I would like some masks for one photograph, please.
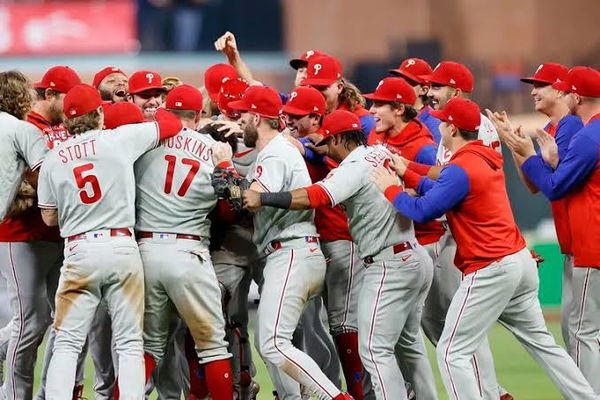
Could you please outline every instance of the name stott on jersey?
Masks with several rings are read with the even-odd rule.
[[[0,192],[0,221],[3,219],[20,186],[27,165],[34,169],[39,166],[48,150],[46,143],[43,139],[38,129],[33,125],[4,112],[0,112],[0,138],[2,141],[0,148],[0,186],[2,189]]]
[[[132,228],[135,223],[135,180],[133,164],[142,154],[158,145],[159,134],[157,125],[152,122],[122,126],[113,130],[96,130],[73,136],[49,152],[41,168],[38,189],[39,208],[57,209],[62,238],[95,230],[117,228]]]
[[[502,153],[501,144],[495,127],[491,121],[482,113],[480,126],[478,134],[478,139],[483,141],[484,145],[489,146],[497,150],[501,155]],[[447,164],[452,156],[452,152],[445,147],[440,142],[436,156],[436,163],[438,166]]]
[[[253,168],[251,168],[247,177],[248,180],[257,182],[263,191],[272,192],[289,191],[311,185],[311,180],[304,160],[298,150],[280,134],[272,139],[258,154]],[[272,240],[283,240],[308,236],[317,236],[314,220],[314,210],[286,210],[269,207],[264,207],[255,212],[254,219],[254,225],[255,229],[253,239],[259,251],[263,251]]]
[[[332,206],[341,203],[344,208],[349,219],[350,232],[358,246],[360,258],[375,255],[386,248],[402,242],[416,240],[412,221],[394,210],[395,209],[371,181],[370,172],[375,168],[388,165],[391,161],[391,153],[384,147],[380,145],[374,146],[360,146],[355,149],[341,162],[339,166],[331,171],[326,179],[318,183],[326,192],[330,199]]]
[[[217,202],[217,197],[210,183],[214,167],[211,148],[215,143],[211,136],[188,129],[183,129],[177,136],[161,141],[159,147],[143,155],[135,164],[135,172],[137,184],[137,213],[136,230],[188,234],[209,237],[210,221],[206,218]]]

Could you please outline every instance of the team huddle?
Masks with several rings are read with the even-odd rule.
[[[535,109],[550,119],[532,138],[502,112],[482,111],[471,99],[475,80],[466,65],[445,60],[432,69],[426,61],[409,57],[366,95],[344,77],[343,65],[333,56],[311,49],[289,63],[296,72],[295,89],[284,94],[257,81],[237,48],[234,35],[228,32],[214,43],[229,62],[208,67],[200,89],[154,71],[138,71],[128,76],[116,66],[100,70],[89,86],[68,66],[54,66],[34,85],[19,71],[0,72],[0,183],[0,271],[7,281],[12,319],[0,332],[0,359],[7,362],[0,400],[81,400],[85,355],[94,360],[95,399],[141,400],[155,388],[161,399],[247,400],[267,397],[282,400],[320,399],[437,400],[438,394],[423,335],[436,347],[437,363],[447,395],[454,400],[513,400],[497,379],[487,333],[497,321],[510,330],[568,400],[600,399],[600,256],[595,248],[600,215],[600,71],[546,62],[522,82],[531,85]],[[524,183],[533,193],[541,191],[550,202],[564,264],[562,330],[566,352],[548,331],[538,298],[538,264],[542,260],[530,251],[513,217],[503,170],[502,145],[508,149]],[[252,280],[258,284],[260,295],[252,347],[248,330],[248,293]],[[255,351],[267,367],[275,392],[266,394],[255,381]],[[49,330],[39,390],[33,397],[33,376],[37,349]]]

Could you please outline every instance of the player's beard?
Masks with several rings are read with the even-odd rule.
[[[53,125],[57,125],[63,122],[64,120],[64,116],[62,111],[58,109],[57,105],[53,105],[49,108],[48,112],[49,122]]]
[[[108,89],[102,86],[98,89],[101,96],[102,100],[107,101],[115,102],[119,102],[126,101],[127,93],[126,87],[120,86],[112,90],[108,90]]]
[[[252,148],[256,147],[256,143],[258,139],[258,131],[256,126],[253,122],[249,122],[244,128],[243,140],[246,147]]]

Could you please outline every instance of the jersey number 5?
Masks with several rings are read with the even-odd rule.
[[[183,197],[186,193],[190,186],[195,176],[200,168],[200,162],[197,160],[186,158],[181,159],[182,164],[191,166],[188,173],[176,194]],[[173,176],[175,169],[177,161],[177,157],[172,155],[166,155],[164,157],[168,164],[167,167],[167,171],[164,188],[164,192],[167,194],[170,194],[172,190]]]
[[[87,172],[92,170],[94,166],[92,163],[88,163],[77,167],[73,169],[73,173],[77,184],[77,186],[80,190],[79,194],[81,201],[85,204],[91,204],[96,202],[102,197],[102,193],[99,182],[96,176],[92,174],[83,177],[83,173]],[[88,193],[87,189],[84,189],[87,184],[91,184],[91,194]]]

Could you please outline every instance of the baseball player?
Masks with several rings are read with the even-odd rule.
[[[367,146],[358,117],[353,113],[343,110],[337,110],[324,118],[323,124],[324,138],[322,142],[327,144],[329,157],[341,163],[325,179],[312,185],[281,192],[270,191],[261,193],[251,190],[244,191],[244,205],[250,209],[267,206],[293,210],[300,210],[342,204],[348,216],[350,232],[357,244],[359,256],[363,259],[365,271],[358,303],[358,333],[361,359],[370,375],[377,399],[407,399],[407,394],[394,352],[395,345],[401,341],[413,356],[414,375],[418,372],[420,376],[407,376],[408,380],[418,385],[415,389],[418,398],[437,399],[432,371],[419,330],[423,302],[431,283],[433,272],[431,259],[415,239],[412,221],[396,213],[390,205],[369,180],[368,173],[379,165],[387,165],[391,160],[391,153],[381,146]]]
[[[33,202],[31,208],[5,219],[0,226],[0,242],[2,271],[6,278],[13,317],[10,341],[7,354],[7,380],[5,388],[8,399],[32,399],[34,366],[38,347],[50,323],[61,260],[62,245],[58,230],[45,226]],[[73,86],[80,83],[80,77],[69,67],[58,66],[48,70],[39,83],[35,84],[36,100],[33,110],[29,112],[31,105],[30,87],[23,75],[13,72],[2,73],[2,97],[5,103],[2,115],[8,130],[20,129],[18,140],[31,140],[30,135],[36,134],[50,148],[66,139],[68,135],[62,124],[62,102],[66,92]],[[19,181],[23,179],[23,161],[15,166],[3,166],[2,170],[14,175],[6,184],[15,179]],[[37,172],[25,174],[26,180],[34,184],[37,179]],[[2,157],[5,163],[22,158],[6,154]],[[28,125],[13,117],[9,118],[9,113],[22,120],[27,112]],[[41,157],[44,149],[39,149],[35,157]],[[42,392],[46,374],[42,373]],[[83,381],[81,368],[78,383]],[[15,148],[7,145],[6,151]],[[10,194],[10,184],[7,190]]]
[[[321,241],[321,250],[328,261],[326,270],[324,296],[330,331],[336,344],[337,353],[341,363],[349,393],[356,399],[363,399],[364,394],[363,383],[363,367],[358,350],[357,314],[358,304],[358,296],[362,281],[363,272],[353,240],[349,233],[347,217],[340,205],[333,208],[323,207],[315,209],[315,225]],[[316,133],[326,109],[326,101],[317,89],[309,87],[297,87],[290,93],[287,103],[281,108],[292,136],[299,137],[301,141],[308,141],[308,136]],[[306,161],[307,167],[312,181],[317,182],[325,178],[331,169],[338,165],[332,159]],[[305,153],[312,150],[305,148]]]
[[[442,110],[434,111],[433,115],[441,120],[442,144],[454,154],[436,181],[421,177],[398,163],[395,168],[408,187],[415,187],[420,197],[412,197],[397,185],[397,176],[388,170],[380,168],[373,172],[373,181],[400,213],[417,221],[424,222],[446,214],[448,223],[457,244],[455,263],[464,278],[449,307],[443,332],[437,347],[438,364],[446,390],[451,399],[465,399],[474,400],[482,398],[474,373],[471,358],[497,319],[510,330],[547,373],[567,399],[598,399],[592,389],[565,351],[556,342],[546,327],[538,296],[539,279],[536,265],[514,220],[505,186],[501,155],[478,139],[481,116],[479,107],[469,100],[457,98],[449,101]]]
[[[63,101],[67,91],[81,81],[77,73],[69,67],[61,66],[56,66],[47,71],[40,82],[34,85],[36,96],[32,111],[27,115],[27,121],[37,126],[46,140],[50,149],[68,139],[69,135],[64,125]],[[55,332],[51,328],[47,337],[38,391],[35,396],[35,400],[44,400],[47,373],[52,354]],[[44,278],[49,285],[46,290],[48,301],[52,310],[54,309],[54,301],[62,260],[63,246],[61,242],[57,252],[58,256],[50,274]],[[39,227],[40,232],[47,232],[45,241],[62,242],[60,236],[58,228],[54,227],[47,227],[43,222],[38,210],[35,206],[30,213],[35,216],[34,226]],[[82,351],[79,357],[77,367],[76,383],[73,393],[73,399],[81,398],[83,392],[84,370],[84,362],[87,351]],[[55,255],[45,254],[38,259],[53,259]],[[43,269],[36,266],[34,270],[37,275]],[[51,325],[51,317],[45,324]],[[43,290],[37,293],[44,294]]]
[[[130,125],[111,131],[102,131],[103,119],[100,94],[90,85],[77,85],[68,92],[63,102],[67,128],[73,136],[59,148],[53,149],[46,158],[40,173],[38,206],[42,209],[42,218],[48,226],[60,225],[61,236],[65,239],[65,258],[57,291],[54,324],[56,335],[53,354],[48,373],[46,395],[49,400],[65,400],[71,397],[77,357],[81,351],[98,304],[104,297],[111,313],[116,352],[118,357],[122,399],[139,400],[143,395],[143,355],[142,342],[143,274],[138,248],[132,236],[135,214],[133,203],[135,197],[133,162],[145,152],[157,146],[159,141],[172,136],[181,130],[181,122],[166,111],[159,112],[156,123]]]
[[[262,269],[263,263],[252,240],[252,223],[250,215],[240,215],[233,223],[213,222],[211,238],[211,256],[216,275],[223,293],[224,307],[226,318],[226,338],[229,344],[229,350],[232,354],[232,365],[234,376],[234,387],[241,400],[254,399],[260,389],[259,384],[252,379],[256,372],[252,357],[252,349],[248,333],[248,293],[253,276]],[[201,133],[209,133],[215,139],[223,121],[233,122],[239,120],[240,112],[229,107],[230,102],[239,100],[248,87],[248,83],[242,79],[224,77],[218,96],[217,103],[220,113],[217,123],[207,125],[201,129]],[[250,166],[256,159],[256,149],[244,146],[242,138],[238,138],[236,133],[243,133],[235,123],[234,129],[230,129],[228,138],[234,151],[232,162],[237,173],[245,177]]]
[[[448,308],[453,297],[461,283],[461,274],[454,264],[456,245],[450,230],[446,229],[445,234],[441,237],[436,246],[430,248],[435,267],[433,281],[430,292],[426,300],[422,323],[423,330],[432,344],[436,345],[443,330]],[[431,84],[428,94],[430,98],[430,102],[435,110],[443,109],[451,98],[465,98],[470,96],[474,86],[473,76],[469,69],[463,65],[452,61],[443,61],[436,67],[431,75],[420,76]],[[511,400],[512,398],[497,382],[492,354],[486,338],[473,356],[472,362],[481,395],[486,400],[496,400],[500,391],[502,400]],[[441,169],[451,157],[452,153],[440,142],[436,156],[436,166],[425,165],[412,162],[408,163],[409,168],[422,175],[437,178]],[[487,117],[482,116],[479,128],[479,140],[501,152],[498,135],[494,126]],[[441,223],[445,224],[444,216]]]
[[[307,77],[301,81],[301,85],[306,85],[314,87],[322,93],[326,100],[327,104],[327,114],[338,109],[352,112],[360,119],[361,126],[366,138],[375,125],[374,117],[364,108],[365,101],[358,89],[345,78],[343,76],[343,69],[341,64],[338,60],[331,56],[325,55],[316,56],[310,57],[307,66]]]
[[[123,71],[116,67],[109,66],[101,70],[95,74],[92,85],[98,90],[101,96],[104,101],[109,101],[114,103],[127,101],[128,87],[128,77]]]
[[[149,71],[138,71],[131,75],[128,82],[128,86],[129,92],[127,96],[128,101],[132,102],[142,110],[144,117],[147,121],[152,121],[157,110],[163,103],[162,95],[166,90],[162,85],[162,81],[160,76],[157,72]]]
[[[558,90],[551,87],[556,80],[565,80],[568,70],[565,66],[554,63],[545,63],[540,65],[533,76],[520,79],[532,85],[531,95],[534,101],[535,109],[548,117],[551,121],[543,128],[547,133],[555,138],[558,148],[559,159],[564,159],[573,135],[583,127],[581,120],[578,116],[570,114],[568,106]],[[573,306],[571,285],[573,269],[573,260],[571,246],[571,237],[569,229],[567,202],[566,198],[551,202],[551,206],[558,240],[564,259],[562,298],[561,327],[564,341],[569,349],[568,320]],[[525,160],[513,152],[512,154],[520,176],[523,178],[520,167]],[[532,193],[537,193],[538,189],[527,179],[523,179]]]
[[[417,58],[408,58],[402,62],[398,68],[389,70],[391,74],[402,78],[413,87],[416,95],[416,99],[413,106],[418,112],[418,119],[426,126],[433,136],[436,143],[439,144],[441,139],[439,128],[440,121],[436,118],[432,117],[430,113],[432,109],[429,105],[429,98],[427,94],[429,90],[430,84],[420,76],[432,74],[432,67],[424,60]]]
[[[596,242],[598,195],[598,144],[600,140],[600,72],[588,67],[574,67],[569,72],[565,80],[554,82],[553,87],[562,92],[571,112],[579,116],[584,124],[583,128],[574,135],[565,155],[559,159],[558,147],[550,135],[540,132],[541,155],[536,155],[531,139],[527,136],[513,132],[508,121],[504,122],[503,129],[507,145],[525,159],[521,168],[525,176],[551,201],[567,198],[568,204],[569,224],[574,262],[572,282],[573,304],[569,318],[569,352],[596,393],[600,393],[600,384],[597,378],[600,368],[600,345],[598,338],[600,323],[598,319],[599,301],[598,288],[600,284],[599,263]],[[501,122],[497,115],[496,120]]]
[[[221,308],[219,287],[210,259],[208,244],[210,221],[207,217],[216,204],[216,195],[208,183],[214,167],[213,157],[224,153],[226,159],[231,159],[231,152],[216,151],[220,146],[208,135],[202,135],[193,130],[197,125],[201,116],[202,97],[198,89],[188,85],[182,85],[170,91],[166,99],[166,109],[176,114],[181,120],[185,129],[173,138],[163,142],[158,148],[147,153],[136,163],[137,195],[137,218],[136,227],[145,275],[144,347],[147,363],[153,366],[161,360],[167,342],[170,314],[177,312],[188,327],[195,342],[200,362],[204,368],[208,389],[213,400],[230,400],[233,396],[232,373],[224,330],[225,324]]]
[[[208,93],[214,112],[213,114],[218,114],[218,109],[217,104],[220,91],[225,78],[232,79],[238,78],[238,74],[232,66],[228,64],[223,64],[222,63],[213,65],[205,70],[204,75],[204,85]]]
[[[254,240],[260,252],[266,253],[266,265],[263,272],[264,283],[258,310],[258,324],[257,339],[259,350],[269,369],[272,379],[278,376],[276,368],[280,368],[310,392],[322,399],[352,399],[349,395],[341,392],[323,373],[312,359],[292,345],[291,340],[306,301],[321,292],[325,277],[325,260],[319,247],[317,234],[313,221],[313,213],[308,211],[286,212],[279,210],[261,209],[254,214]],[[247,177],[252,189],[262,192],[289,190],[310,184],[310,178],[303,159],[295,147],[279,133],[280,122],[278,117],[282,104],[278,93],[270,88],[254,86],[248,89],[240,101],[230,103],[230,107],[241,111],[240,125],[244,131],[244,141],[247,146],[257,148],[257,158]]]

